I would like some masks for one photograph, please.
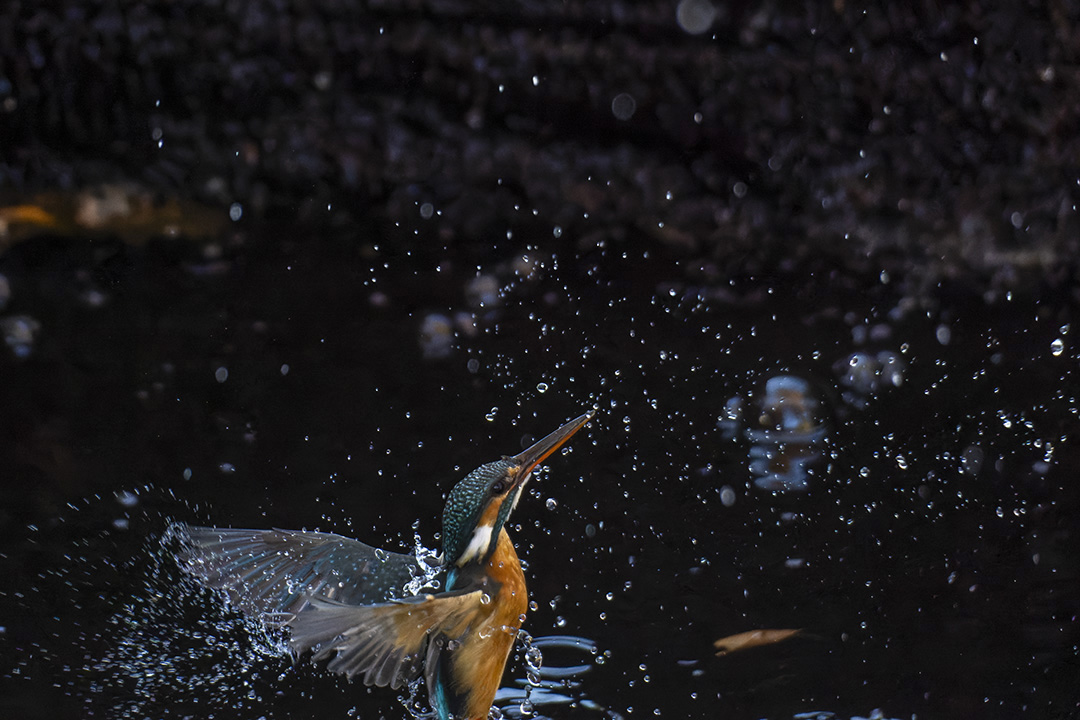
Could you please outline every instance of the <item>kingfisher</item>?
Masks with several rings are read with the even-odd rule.
[[[536,467],[561,447],[596,414],[594,409],[568,422],[521,453],[480,466],[452,487],[443,510],[441,573],[442,592],[417,592],[426,576],[415,555],[385,551],[337,534],[305,531],[232,529],[188,526],[181,529],[184,546],[179,555],[181,566],[208,587],[222,590],[234,605],[272,626],[289,628],[289,645],[297,657],[310,652],[313,662],[325,662],[328,670],[371,685],[399,688],[423,676],[438,720],[481,720],[487,718],[507,660],[529,605],[522,566],[505,527]]]

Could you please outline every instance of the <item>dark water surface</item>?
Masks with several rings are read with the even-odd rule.
[[[1078,568],[1077,326],[1069,296],[973,293],[962,287],[911,288],[874,271],[857,277],[824,264],[731,278],[629,241],[580,250],[572,237],[509,241],[483,256],[441,248],[433,238],[389,242],[366,230],[329,240],[277,227],[230,237],[206,248],[164,241],[138,245],[46,237],[18,245],[0,258],[12,295],[4,309],[0,514],[0,715],[13,718],[142,717],[403,717],[407,712],[392,690],[364,688],[280,657],[275,643],[180,575],[162,539],[171,521],[335,531],[395,550],[412,547],[414,532],[435,548],[444,493],[471,468],[518,449],[595,404],[599,415],[532,485],[511,527],[537,607],[525,624],[530,635],[585,637],[583,647],[545,649],[545,665],[588,665],[565,694],[573,702],[536,707],[546,717],[792,718],[869,716],[875,708],[895,718],[1076,717],[1080,709],[1080,574]],[[758,628],[802,628],[800,636],[716,658],[713,640]],[[526,677],[519,649],[503,684]]]

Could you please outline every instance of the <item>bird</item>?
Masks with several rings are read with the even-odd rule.
[[[442,513],[442,551],[439,582],[415,588],[427,577],[415,554],[389,552],[334,533],[272,529],[260,530],[183,526],[179,565],[205,586],[222,591],[239,610],[262,619],[268,626],[288,628],[288,644],[297,658],[309,652],[313,663],[326,662],[326,669],[373,686],[401,687],[423,677],[438,720],[475,720],[487,718],[507,660],[529,607],[524,572],[505,525],[536,468],[595,416],[595,408],[566,423],[520,453],[478,467],[452,487]]]

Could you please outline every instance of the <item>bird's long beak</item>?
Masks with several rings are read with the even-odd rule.
[[[596,408],[568,422],[558,429],[515,456],[508,458],[517,468],[515,479],[515,485],[521,485],[528,479],[533,469],[563,445],[596,414]]]

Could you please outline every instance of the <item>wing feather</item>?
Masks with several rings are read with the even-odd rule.
[[[310,598],[309,604],[288,623],[291,629],[290,645],[299,655],[311,650],[313,662],[328,661],[327,670],[352,678],[360,678],[365,684],[398,688],[418,677],[424,665],[429,635],[437,629],[441,635],[456,637],[464,633],[470,619],[481,606],[481,591],[418,596],[383,604],[356,606],[316,597]]]
[[[183,567],[207,586],[225,591],[233,602],[248,612],[261,613],[299,612],[315,594],[351,604],[382,602],[401,595],[406,584],[421,572],[416,560],[412,555],[384,551],[336,534],[313,532],[183,527],[180,532],[186,543],[178,558]]]

